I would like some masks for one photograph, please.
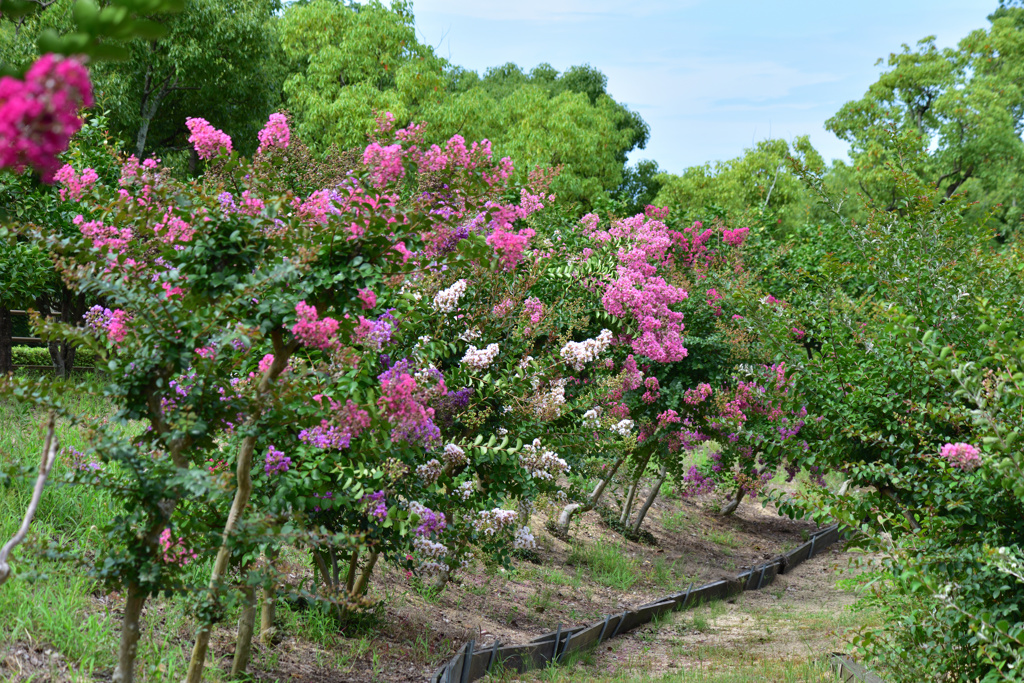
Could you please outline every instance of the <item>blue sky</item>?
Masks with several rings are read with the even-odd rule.
[[[825,130],[823,123],[846,101],[860,97],[881,71],[875,60],[929,35],[936,35],[940,46],[951,46],[972,30],[988,26],[986,17],[998,4],[997,0],[800,0],[790,1],[632,0],[414,0],[419,38],[453,63],[478,71],[512,61],[527,70],[544,61],[561,70],[576,64],[590,63],[607,74],[609,94],[641,114],[652,129],[647,149],[634,152],[630,159],[655,158],[664,170],[678,172],[687,166],[735,157],[755,141],[771,136],[789,139],[806,133],[826,159],[846,157],[846,145]]]

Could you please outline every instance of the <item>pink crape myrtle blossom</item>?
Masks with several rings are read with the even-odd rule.
[[[316,308],[301,300],[296,306],[297,320],[290,331],[299,339],[302,344],[308,347],[329,350],[336,344],[333,338],[339,328],[339,322],[332,318],[327,317],[319,320]]]
[[[186,124],[191,134],[188,140],[194,147],[199,157],[204,160],[212,159],[223,151],[230,153],[232,149],[232,139],[222,131],[213,127],[209,122],[201,118],[186,118]]]
[[[64,186],[59,190],[59,195],[62,200],[78,201],[98,180],[98,173],[92,168],[85,168],[79,176],[70,165],[66,164],[55,173],[54,179]]]
[[[39,171],[44,182],[51,182],[60,165],[58,156],[66,150],[70,139],[82,127],[82,120],[77,116],[78,109],[91,107],[93,103],[92,89],[87,70],[78,59],[47,54],[39,58],[28,70],[23,81],[6,75],[0,79],[0,168],[10,168],[18,173],[29,165]]]
[[[94,247],[116,250],[124,249],[134,238],[134,234],[130,228],[120,228],[104,225],[101,220],[86,221],[83,216],[79,214],[71,222],[79,228],[82,235],[92,240]]]
[[[982,463],[979,449],[970,444],[964,443],[947,443],[941,449],[940,456],[950,462],[951,465],[965,471],[971,471],[979,467]]]
[[[377,300],[376,292],[366,288],[358,290],[358,297],[361,302],[362,308],[367,310],[372,309],[376,306]]]
[[[128,324],[131,319],[131,315],[126,311],[119,309],[115,309],[106,323],[106,328],[109,339],[116,344],[120,344],[127,337],[128,331]]]
[[[736,230],[723,229],[723,240],[732,247],[739,247],[742,245],[749,233],[749,228],[737,228]]]
[[[427,444],[435,442],[441,437],[440,430],[433,421],[434,409],[426,406],[426,402],[433,396],[446,394],[447,390],[440,372],[431,368],[415,377],[409,372],[412,368],[407,360],[403,359],[379,376],[381,395],[378,401],[378,407],[382,413],[393,425],[392,440]]]
[[[183,567],[196,558],[197,554],[184,546],[183,538],[176,539],[172,538],[171,530],[167,527],[161,534],[159,541],[160,546],[163,552],[163,562],[170,564],[175,564]]]
[[[260,143],[257,153],[264,153],[271,149],[284,149],[288,148],[290,140],[290,131],[286,116],[281,113],[272,113],[264,127],[258,134],[258,138]]]
[[[363,156],[363,164],[371,168],[371,179],[375,187],[381,188],[404,177],[405,171],[403,164],[403,150],[401,144],[396,143],[388,146],[382,146],[377,142],[373,142],[365,148]]]

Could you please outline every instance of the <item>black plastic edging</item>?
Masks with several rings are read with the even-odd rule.
[[[563,630],[560,622],[555,632],[544,634],[525,645],[500,647],[496,641],[493,647],[474,652],[474,641],[470,640],[457,654],[430,677],[429,683],[450,683],[457,669],[460,683],[470,683],[486,675],[496,663],[502,663],[517,658],[515,669],[520,672],[544,666],[548,661],[561,662],[574,636],[585,640],[577,649],[600,644],[650,621],[667,610],[669,603],[673,604],[672,610],[686,609],[695,593],[701,604],[749,590],[758,590],[772,583],[777,575],[787,573],[839,539],[841,535],[837,523],[820,530],[805,543],[765,564],[740,574],[733,580],[711,582],[694,590],[692,582],[686,590],[641,606],[633,611],[626,611],[618,615],[608,615],[594,624]],[[833,668],[845,681],[859,681],[865,683],[884,683],[881,679],[841,655],[834,654],[829,658]],[[757,570],[761,573],[756,587],[748,587]],[[611,619],[617,619],[616,624],[611,634],[605,638]],[[587,642],[599,626],[601,631],[594,640]],[[623,629],[628,617],[631,625]],[[551,654],[547,653],[547,645],[551,645]],[[478,656],[480,660],[479,666],[474,666]],[[461,657],[461,666],[455,667]],[[566,635],[564,647],[561,641]]]
[[[848,657],[840,653],[832,653],[828,659],[832,669],[843,683],[884,683],[883,679],[869,671],[865,668]]]

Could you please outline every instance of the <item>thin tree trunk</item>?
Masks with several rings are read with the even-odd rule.
[[[625,502],[624,502],[619,521],[623,526],[628,522],[636,493],[641,477],[639,472],[631,485]]]
[[[736,492],[734,498],[724,506],[721,512],[722,515],[730,515],[735,512],[743,498],[745,492],[743,488],[739,488]]]
[[[638,533],[645,517],[651,507],[661,488],[667,476],[667,470],[664,464],[661,467],[658,479],[652,488],[644,504],[639,512],[636,520],[633,526],[632,531],[634,535]]]
[[[243,440],[238,456],[236,470],[236,491],[222,536],[222,544],[218,552],[211,574],[209,585],[213,592],[218,591],[221,578],[227,573],[231,553],[228,543],[248,503],[252,490],[251,474],[253,454],[258,434],[253,433]],[[296,345],[294,341],[286,346],[280,330],[275,330],[272,334],[274,349],[274,359],[264,375],[257,389],[257,406],[254,413],[249,419],[249,426],[254,427],[262,412],[262,396],[268,392],[271,385],[284,370]],[[197,683],[201,682],[211,631],[211,624],[203,623],[197,633],[185,683]]]
[[[0,375],[13,371],[13,360],[12,356],[13,338],[12,340],[13,333],[12,316],[8,308],[0,307]]]
[[[246,585],[243,590],[245,601],[239,619],[234,658],[231,673],[233,677],[241,676],[247,669],[250,659],[252,638],[254,630],[256,615],[256,602],[255,587]]]
[[[358,597],[364,595],[369,585],[369,580],[379,555],[379,551],[373,550],[370,554],[365,565],[360,572],[358,577],[350,593],[352,597]]]
[[[276,584],[272,583],[265,588],[263,592],[263,598],[261,607],[260,626],[260,640],[263,644],[268,645],[272,644],[275,630],[274,625],[276,613]],[[273,565],[277,555],[276,549],[268,548],[264,558],[264,564],[269,567]]]
[[[137,647],[141,632],[141,616],[147,596],[137,584],[131,583],[128,588],[128,594],[125,605],[117,665],[112,678],[113,683],[132,683],[134,679],[134,663],[137,652]]]
[[[557,523],[557,529],[563,535],[567,535],[572,518],[575,514],[588,512],[596,506],[608,484],[614,476],[619,467],[626,458],[620,456],[615,462],[606,477],[600,480],[586,503],[584,504],[574,503],[566,506],[560,513]]]

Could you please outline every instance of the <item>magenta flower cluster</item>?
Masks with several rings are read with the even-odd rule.
[[[232,149],[232,139],[222,131],[213,127],[209,122],[202,118],[186,118],[186,124],[191,134],[188,140],[193,146],[199,157],[204,160],[212,159],[223,151],[230,153]]]
[[[951,465],[965,471],[972,471],[981,465],[982,461],[979,449],[970,444],[964,443],[946,443],[941,449],[940,456],[950,462]]]
[[[76,201],[80,200],[87,190],[97,182],[99,176],[93,168],[86,168],[79,176],[70,165],[66,164],[57,171],[54,177],[56,181],[60,182],[63,186],[59,191],[59,195],[62,200],[71,200]]]
[[[262,130],[258,133],[259,144],[258,153],[264,153],[270,149],[285,149],[289,146],[290,138],[290,131],[286,116],[281,113],[275,113],[270,115],[269,119]]]
[[[91,107],[93,103],[92,89],[87,70],[78,60],[48,54],[39,58],[28,70],[23,81],[7,76],[0,78],[0,168],[10,168],[19,173],[26,167],[35,168],[46,182],[50,182],[60,165],[58,156],[66,150],[70,139],[83,125],[77,114],[78,109]]]
[[[339,325],[337,320],[327,317],[319,320],[316,308],[301,301],[296,306],[297,320],[291,329],[292,333],[299,339],[302,344],[308,347],[329,350],[335,345],[334,336],[337,332]]]

